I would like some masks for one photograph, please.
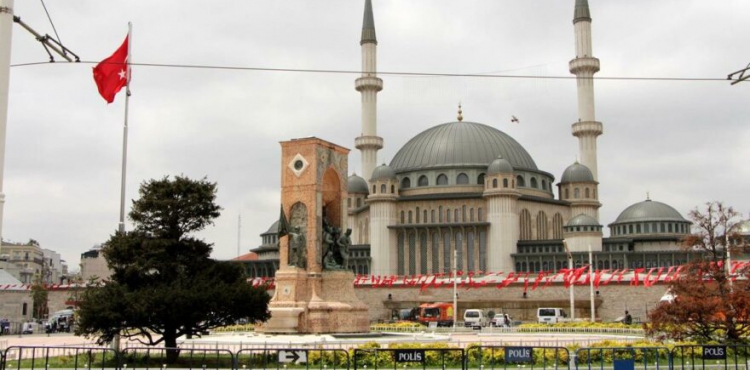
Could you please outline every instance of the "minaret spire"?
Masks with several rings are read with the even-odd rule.
[[[576,0],[575,5],[573,22],[575,31],[575,41],[576,57],[569,62],[569,71],[577,77],[578,105],[578,119],[572,126],[572,134],[579,139],[580,162],[591,170],[595,180],[598,180],[597,151],[596,138],[603,133],[603,125],[595,119],[594,89],[593,76],[600,68],[599,60],[593,57],[591,35],[591,19],[588,0]]]
[[[362,55],[362,76],[355,81],[355,89],[361,93],[362,109],[362,126],[361,135],[355,139],[355,147],[360,150],[361,156],[363,177],[369,181],[376,166],[378,150],[383,148],[383,139],[377,136],[377,93],[382,90],[383,84],[382,80],[377,77],[377,44],[371,0],[365,0],[365,6],[361,41]]]

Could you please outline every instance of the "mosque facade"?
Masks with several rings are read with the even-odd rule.
[[[604,124],[596,120],[593,77],[601,65],[592,50],[591,14],[587,0],[576,0],[573,11],[574,55],[568,67],[577,80],[578,117],[571,125],[571,133],[579,142],[578,160],[562,170],[559,182],[555,183],[555,171],[540,169],[525,148],[508,134],[482,123],[463,121],[460,105],[456,121],[436,125],[416,135],[399,150],[388,164],[377,165],[376,159],[385,139],[377,135],[377,96],[385,86],[377,74],[377,40],[371,0],[366,0],[360,45],[362,52],[362,75],[355,80],[355,88],[362,96],[362,134],[353,141],[361,154],[362,177],[353,173],[348,179],[346,226],[352,229],[353,246],[350,251],[349,268],[359,275],[404,275],[447,274],[454,270],[482,272],[527,272],[554,271],[588,264],[591,249],[595,268],[602,269],[668,267],[683,264],[692,258],[692,253],[682,250],[680,240],[690,232],[691,223],[668,204],[649,199],[631,204],[609,225],[609,237],[603,237],[604,226],[599,218],[597,139],[604,131]],[[262,236],[262,245],[252,251],[259,257],[246,267],[251,277],[272,277],[278,266],[278,241],[275,222]]]

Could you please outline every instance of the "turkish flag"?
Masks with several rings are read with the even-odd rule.
[[[127,85],[129,74],[127,62],[128,56],[128,37],[126,37],[122,45],[109,57],[100,62],[97,66],[93,68],[93,75],[100,94],[108,103],[112,103],[116,94],[121,90],[121,88]]]

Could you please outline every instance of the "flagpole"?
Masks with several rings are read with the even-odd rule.
[[[130,87],[130,66],[132,59],[131,49],[132,41],[132,23],[128,21],[128,47],[126,63],[126,86],[125,109],[124,116],[123,137],[122,156],[121,179],[120,209],[119,220],[119,225],[118,229],[120,233],[125,233],[125,228],[124,220],[125,214],[125,202],[126,180],[127,154],[128,123],[129,99],[131,94]]]
[[[121,172],[120,212],[118,229],[120,233],[125,233],[125,228],[124,218],[125,214],[125,203],[127,156],[128,119],[129,105],[129,99],[131,94],[130,87],[130,65],[132,61],[132,55],[131,51],[132,41],[132,23],[128,21],[128,34],[127,38],[128,42],[128,47],[126,63],[126,89],[125,106],[123,132],[122,163]],[[120,336],[118,332],[114,336],[111,347],[115,352],[119,353],[120,349]]]

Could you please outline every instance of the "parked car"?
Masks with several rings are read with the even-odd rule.
[[[559,322],[563,319],[567,317],[567,315],[563,309],[559,308],[538,308],[537,317],[539,323],[543,323],[552,324]]]
[[[501,314],[496,314],[491,321],[491,326],[496,327],[510,327],[513,325],[513,321],[511,317],[507,314],[505,314],[499,313]]]
[[[484,327],[488,326],[489,322],[489,318],[482,310],[478,309],[467,309],[464,313],[464,327]]]

